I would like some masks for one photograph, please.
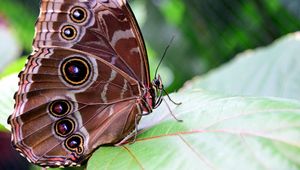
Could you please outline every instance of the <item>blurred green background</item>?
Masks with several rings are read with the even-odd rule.
[[[193,76],[201,74],[226,62],[238,53],[246,50],[269,44],[275,39],[285,34],[299,30],[300,26],[300,1],[296,0],[131,0],[130,3],[137,18],[147,45],[152,73],[156,66],[158,61],[173,35],[176,39],[172,44],[160,72],[169,91],[173,91],[180,88],[186,80],[190,80]],[[27,56],[31,51],[31,44],[34,31],[34,24],[39,12],[39,1],[27,0],[1,0],[0,9],[1,26],[6,25],[12,33],[15,41],[10,42],[9,47],[14,52],[8,53],[15,56],[8,56],[4,51],[10,49],[2,47],[8,46],[6,38],[0,37],[0,53],[1,60],[23,56]],[[1,67],[1,71],[10,62],[5,62]]]
[[[227,62],[237,54],[246,50],[268,45],[274,40],[291,32],[299,31],[300,25],[300,0],[131,0],[129,2],[133,10],[141,28],[146,43],[150,61],[150,66],[153,73],[162,55],[172,36],[176,36],[159,71],[162,76],[163,81],[168,88],[169,92],[178,90],[188,80],[197,75],[200,75]],[[34,24],[39,12],[39,0],[1,0],[0,7],[0,78],[11,73],[21,70],[25,63],[25,59],[31,52],[31,47],[34,30]]]

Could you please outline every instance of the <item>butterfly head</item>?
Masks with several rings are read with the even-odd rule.
[[[150,96],[146,97],[149,99],[152,99],[150,103],[151,103],[152,108],[157,108],[160,104],[162,100],[162,96],[164,89],[164,88],[161,77],[159,76],[161,75],[157,75],[157,77],[156,75],[152,82],[152,88],[148,91],[150,92]]]
[[[159,76],[161,75],[156,75],[158,76],[154,78],[152,82],[152,84],[154,88],[154,89],[161,90],[164,88],[161,77]]]

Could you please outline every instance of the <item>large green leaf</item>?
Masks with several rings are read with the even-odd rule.
[[[100,147],[93,155],[88,163],[88,170],[111,169],[149,169],[194,169],[209,170],[213,169],[232,170],[236,169],[251,170],[270,169],[287,170],[300,169],[300,135],[300,103],[296,101],[280,99],[267,98],[223,96],[197,90],[189,92],[183,92],[171,96],[175,101],[181,101],[182,105],[176,107],[172,105],[171,110],[177,117],[183,120],[182,124],[172,119],[168,110],[164,103],[153,113],[149,116],[145,116],[139,126],[144,128],[134,144],[129,144],[119,147]]]
[[[280,39],[268,47],[260,48],[256,50],[250,50],[237,56],[234,60],[223,66],[201,77],[196,78],[186,84],[183,90],[188,90],[196,88],[200,88],[229,94],[242,95],[251,95],[285,97],[285,98],[300,99],[300,59],[299,55],[300,51],[300,33],[294,33]]]

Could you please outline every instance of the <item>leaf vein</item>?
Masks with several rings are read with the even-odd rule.
[[[258,163],[262,165],[263,168],[264,166],[264,169],[269,169],[271,168],[267,168],[267,166],[257,157],[255,153],[251,148],[249,144],[248,144],[244,135],[242,134],[240,134],[240,136],[242,143],[244,143],[245,146],[253,157]]]
[[[124,146],[122,146],[129,154],[138,165],[140,168],[140,169],[144,170],[144,168],[141,163],[137,158],[131,151],[128,147]]]
[[[184,138],[182,135],[178,134],[178,137],[183,141],[186,146],[187,144],[188,149],[189,147],[190,149],[197,157],[199,159],[211,169],[214,170],[217,168],[213,168],[215,167],[211,164],[213,163],[210,163],[208,159],[206,159],[203,155],[196,151],[196,149],[185,139]]]

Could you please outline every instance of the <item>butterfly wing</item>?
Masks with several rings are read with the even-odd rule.
[[[125,0],[42,0],[39,19],[36,25],[36,37],[33,45],[35,49],[46,47],[56,46],[72,48],[90,53],[100,57],[114,65],[143,84],[149,86],[150,82],[149,70],[147,54],[145,48],[144,42],[134,16]],[[86,16],[80,23],[72,16],[76,13],[76,9]],[[67,31],[73,32],[74,36],[67,37],[65,33],[71,33]]]
[[[87,159],[94,149],[104,144],[113,144],[121,140],[135,128],[135,122],[139,121],[141,113],[148,109],[144,109],[145,102],[143,98],[145,90],[149,84],[148,62],[142,38],[130,9],[124,0],[42,0],[40,15],[36,25],[36,32],[33,44],[34,51],[28,61],[24,71],[20,73],[19,89],[15,96],[16,103],[14,112],[9,121],[12,127],[12,142],[15,148],[35,164],[54,167],[78,165]]]
[[[78,164],[85,160],[91,153],[96,148],[101,145],[115,143],[122,139],[134,129],[134,122],[140,118],[138,115],[141,111],[140,99],[141,93],[138,82],[104,60],[96,56],[76,51],[55,47],[57,48],[42,48],[36,53],[30,57],[25,70],[20,75],[20,82],[19,89],[15,97],[16,103],[16,108],[10,121],[12,128],[13,145],[24,155],[29,158],[31,162],[41,165],[56,166],[66,166]],[[69,83],[72,82],[64,77],[64,69],[68,74],[69,67],[63,63],[74,59],[78,62],[85,62],[89,64],[84,72],[88,72],[89,78],[80,86]],[[85,68],[81,67],[81,71]]]

